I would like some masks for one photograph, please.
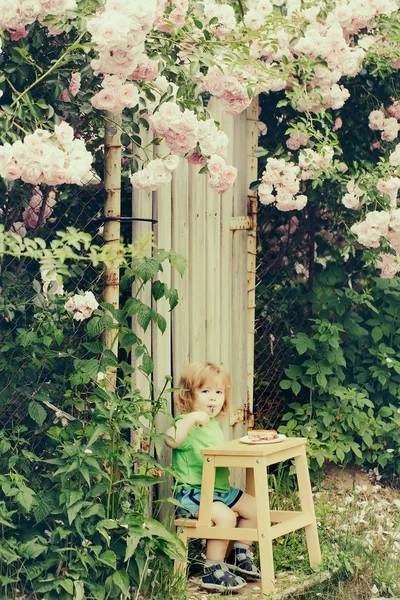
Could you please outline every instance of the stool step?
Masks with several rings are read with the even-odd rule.
[[[176,527],[180,527],[185,526],[183,527],[197,528],[198,526],[198,519],[194,518],[181,517],[176,519],[175,519],[174,523]],[[237,519],[239,517],[239,513],[235,512],[234,513]]]
[[[198,519],[193,518],[189,518],[181,517],[183,518],[179,518],[175,519],[174,523],[176,527],[182,527],[180,526],[195,528],[198,526]]]

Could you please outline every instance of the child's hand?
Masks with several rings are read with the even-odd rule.
[[[191,414],[195,416],[195,424],[199,425],[199,427],[204,427],[209,422],[210,418],[208,414],[206,412],[202,411],[195,411],[195,412]]]

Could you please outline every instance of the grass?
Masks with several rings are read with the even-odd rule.
[[[366,474],[349,469],[342,471],[335,469],[334,474],[319,482],[314,489],[314,500],[318,523],[323,562],[321,571],[330,570],[331,578],[323,583],[313,585],[310,589],[291,593],[288,597],[294,600],[370,600],[375,597],[400,597],[400,490],[371,482]],[[300,588],[305,580],[311,576],[304,531],[300,530],[274,541],[274,559],[278,585],[280,589],[294,586]],[[270,478],[272,507],[296,511],[299,506],[297,492],[291,488],[287,471],[281,471]],[[199,573],[204,547],[199,540],[190,547],[191,573]],[[261,590],[234,597],[246,600],[261,600]],[[228,597],[215,594],[201,594],[201,599],[215,600]],[[199,598],[198,594],[188,593],[188,598]],[[347,474],[344,482],[343,473]]]

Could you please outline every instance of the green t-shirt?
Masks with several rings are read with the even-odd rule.
[[[215,446],[224,442],[224,435],[220,427],[218,422],[215,418],[211,418],[205,427],[201,428],[196,424],[192,427],[183,443],[178,447],[173,449],[172,458],[172,463],[177,475],[178,489],[201,488],[204,456],[201,451],[204,448]],[[228,492],[230,487],[229,476],[229,469],[226,467],[217,467],[216,472],[215,485],[214,489],[218,492],[224,493]],[[184,417],[184,415],[175,418],[175,423]]]

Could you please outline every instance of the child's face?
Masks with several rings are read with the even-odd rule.
[[[225,389],[223,383],[222,378],[217,376],[206,381],[203,386],[195,390],[195,395],[194,410],[198,410],[206,412],[211,417],[217,416],[220,412],[223,406],[225,398]]]

